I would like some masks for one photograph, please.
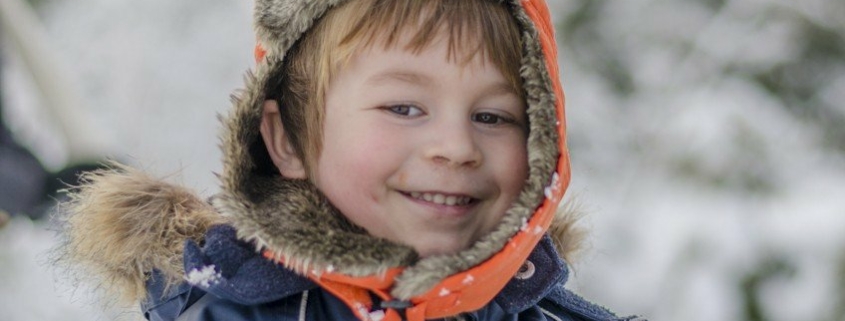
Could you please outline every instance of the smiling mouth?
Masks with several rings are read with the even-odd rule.
[[[405,194],[415,199],[424,201],[440,205],[453,206],[465,206],[470,205],[478,201],[476,199],[468,196],[456,195],[451,195],[438,193],[420,192],[410,192]]]

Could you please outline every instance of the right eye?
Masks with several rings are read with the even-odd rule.
[[[404,117],[416,117],[422,115],[423,111],[419,108],[415,106],[403,104],[397,105],[385,106],[383,109],[389,112]]]

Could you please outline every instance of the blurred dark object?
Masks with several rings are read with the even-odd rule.
[[[0,229],[2,229],[10,220],[10,215],[4,211],[2,210],[0,210]]]
[[[0,32],[11,48],[32,78],[47,115],[58,127],[59,133],[54,139],[64,142],[67,151],[65,168],[53,173],[48,172],[28,148],[15,140],[11,132],[0,119],[0,187],[0,208],[12,216],[21,215],[37,218],[47,216],[59,199],[58,191],[69,185],[77,185],[79,173],[87,169],[98,168],[97,164],[103,160],[109,148],[108,136],[99,132],[86,114],[83,99],[74,85],[73,77],[68,75],[54,47],[55,43],[47,33],[33,5],[40,1],[2,0],[0,4]]]
[[[5,211],[12,215],[24,214],[33,217],[37,217],[43,215],[35,212],[46,196],[46,185],[48,174],[38,159],[27,149],[22,146],[15,140],[3,121],[1,111],[0,114],[0,211]],[[3,106],[0,105],[0,112]]]
[[[745,320],[754,321],[762,321],[771,320],[771,316],[768,316],[761,301],[762,288],[765,284],[773,279],[781,277],[792,278],[796,273],[796,269],[791,262],[786,259],[778,257],[770,257],[765,261],[760,263],[757,269],[742,278],[740,284],[740,290],[743,296]]]
[[[4,225],[4,218],[7,222],[10,216],[25,215],[33,219],[40,219],[48,215],[56,203],[64,197],[59,194],[61,190],[69,186],[75,186],[79,184],[79,175],[86,171],[94,170],[105,167],[96,161],[71,164],[55,173],[48,172],[38,159],[25,147],[16,141],[3,119],[3,108],[2,101],[0,101],[0,226]]]
[[[31,152],[16,142],[0,118],[0,212],[5,212],[9,215],[26,215],[33,219],[38,219],[48,216],[54,205],[65,197],[59,192],[70,186],[79,185],[79,177],[84,172],[105,168],[105,165],[98,163],[84,163],[70,165],[54,173],[48,172]]]

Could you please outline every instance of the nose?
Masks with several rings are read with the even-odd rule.
[[[483,161],[483,154],[473,133],[471,125],[467,124],[457,124],[453,122],[432,128],[430,132],[432,138],[425,150],[425,157],[436,164],[456,168],[474,168],[480,166]]]

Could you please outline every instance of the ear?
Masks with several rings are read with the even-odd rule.
[[[284,177],[294,179],[304,179],[307,177],[303,162],[296,153],[284,129],[281,119],[278,103],[274,100],[265,100],[263,107],[262,118],[260,126],[260,131],[266,146],[268,152],[274,164]]]

